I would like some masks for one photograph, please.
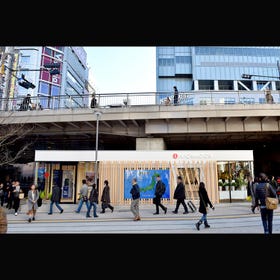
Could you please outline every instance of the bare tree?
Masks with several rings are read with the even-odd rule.
[[[35,141],[22,141],[35,127],[31,125],[21,124],[9,124],[5,125],[1,124],[0,127],[0,166],[8,164],[16,163],[16,162],[26,151]],[[23,144],[18,145],[22,142]]]

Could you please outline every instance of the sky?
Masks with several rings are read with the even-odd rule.
[[[97,94],[108,93],[118,93],[141,92],[156,92],[156,47],[111,47],[106,46],[102,47],[94,47],[83,47],[87,53],[87,63],[90,70],[93,81],[93,86]]]

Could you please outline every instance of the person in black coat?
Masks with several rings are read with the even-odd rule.
[[[112,212],[114,211],[114,207],[111,205],[110,196],[110,189],[108,180],[105,180],[104,182],[104,186],[101,197],[101,205],[102,211],[99,213],[105,213],[105,209],[107,208],[111,209],[111,213]]]
[[[91,217],[90,214],[91,208],[93,205],[93,215],[94,217],[98,217],[97,213],[96,210],[97,212],[98,196],[98,192],[95,182],[92,186],[92,189],[89,196],[89,202],[90,202],[86,216],[87,217]]]
[[[210,200],[208,196],[207,190],[206,190],[204,182],[200,182],[199,187],[199,192],[198,190],[199,196],[199,212],[203,214],[199,221],[195,224],[198,231],[199,229],[200,231],[200,226],[204,221],[205,228],[209,228],[211,226],[208,224],[207,217],[207,212],[208,204],[213,211],[214,209],[214,207]]]
[[[178,90],[176,86],[173,87],[174,91],[174,105],[177,105],[178,103],[178,99],[179,95]]]
[[[186,197],[185,186],[183,183],[182,177],[180,176],[178,176],[177,179],[177,185],[175,189],[173,198],[177,200],[175,209],[176,210],[172,211],[175,215],[176,213],[177,215],[180,204],[182,204],[184,208],[185,212],[184,210],[183,214],[187,214],[188,213],[188,209],[186,204],[185,201]]]
[[[262,224],[263,224],[264,234],[272,234],[273,214],[273,210],[267,209],[266,206],[266,197],[277,197],[277,195],[275,190],[270,184],[266,174],[264,173],[260,173],[259,177],[259,181],[256,185],[255,192],[256,192],[255,201],[255,206],[259,209],[260,209]]]
[[[160,206],[163,211],[164,211],[165,215],[167,211],[167,207],[166,207],[161,203],[161,199],[164,194],[165,190],[165,186],[161,179],[160,175],[157,175],[156,178],[157,182],[155,187],[155,191],[153,201],[154,205],[155,203],[156,208],[156,212],[152,214],[157,215],[159,214],[159,208]]]
[[[90,106],[91,108],[95,108],[97,105],[97,101],[95,97],[95,95],[93,95],[91,101]]]
[[[58,209],[61,212],[59,213],[63,213],[64,210],[63,210],[59,204],[61,196],[61,190],[59,186],[55,185],[54,185],[52,189],[52,193],[51,198],[50,209],[48,214],[51,215],[53,212],[53,204],[55,204]]]

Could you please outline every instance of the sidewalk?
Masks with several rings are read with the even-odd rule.
[[[119,220],[128,219],[132,219],[133,216],[130,210],[130,205],[118,206],[114,206],[114,212],[107,208],[104,214],[100,213],[101,208],[99,203],[97,210],[98,218],[86,218],[86,207],[84,204],[80,213],[74,213],[77,208],[77,204],[61,204],[61,206],[64,210],[62,214],[61,214],[54,204],[53,209],[53,215],[48,215],[50,201],[44,201],[41,207],[38,208],[36,216],[38,220],[52,221],[57,220],[82,220],[95,219],[101,221],[116,219]],[[208,216],[208,219],[219,217],[227,217],[246,216],[259,215],[257,208],[254,215],[251,211],[250,202],[234,202],[232,203],[220,203],[215,205],[215,210],[210,209]],[[193,213],[189,210],[189,214],[183,214],[184,210],[181,205],[177,214],[171,213],[175,209],[175,205],[165,204],[168,209],[166,214],[160,209],[160,215],[152,215],[155,211],[155,205],[140,205],[140,215],[142,219],[193,219],[195,220],[202,215],[197,211]],[[22,202],[17,216],[14,215],[14,209],[6,209],[8,222],[14,222],[27,220],[27,205],[23,200]],[[280,213],[279,207],[275,212],[275,214]],[[91,217],[93,213],[93,207],[91,210]]]

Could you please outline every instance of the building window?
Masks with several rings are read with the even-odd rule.
[[[83,88],[74,76],[68,71],[67,74],[67,79],[69,79],[75,86],[79,88],[80,92],[80,94],[83,90]]]
[[[195,47],[195,54],[198,55],[211,55],[238,56],[258,56],[256,57],[265,56],[270,56],[279,57],[280,55],[280,49],[278,48],[258,48],[254,47],[250,48],[246,47]]]
[[[51,85],[51,96],[59,96],[60,91],[60,87],[53,85]]]
[[[252,81],[244,80],[241,81],[242,83],[243,84],[250,90],[253,90],[253,85]],[[247,90],[244,86],[239,83],[238,84],[238,90]]]
[[[191,64],[192,60],[191,56],[176,56],[175,59],[176,59],[176,63],[189,64]]]
[[[52,50],[50,48],[46,47],[44,47],[43,52],[43,53],[48,55],[51,56],[52,56]]]
[[[219,89],[220,90],[233,90],[233,81],[231,80],[220,80],[218,81]]]
[[[21,64],[30,64],[30,56],[21,56]]]
[[[199,85],[199,90],[214,90],[214,81],[212,80],[200,80],[198,81]]]
[[[257,81],[257,90],[262,90],[267,89],[271,90],[271,83],[268,83],[267,85],[267,81]],[[266,86],[264,89],[265,84]]]
[[[278,81],[275,82],[276,90],[280,90],[280,82]]]
[[[158,60],[159,66],[174,66],[174,59],[172,58],[159,58]]]
[[[40,93],[44,94],[49,95],[50,89],[50,84],[44,82],[40,82],[39,85],[39,93]]]

